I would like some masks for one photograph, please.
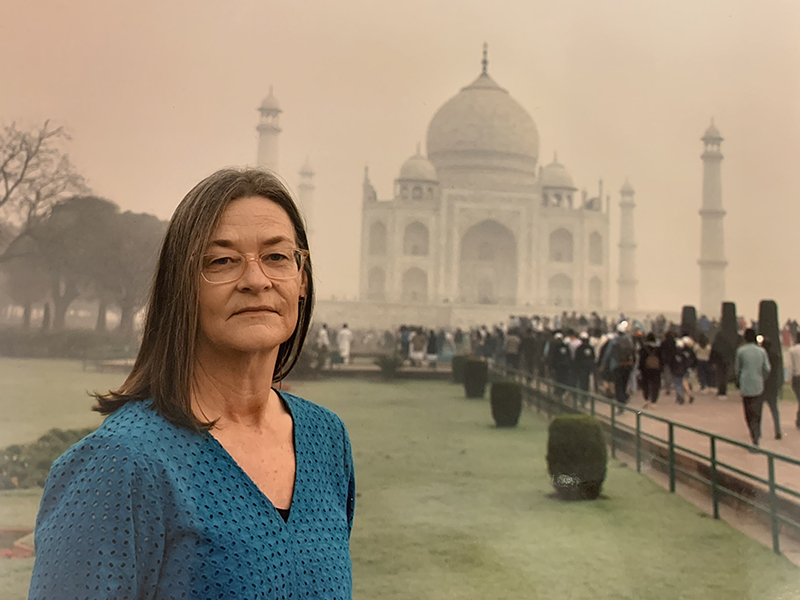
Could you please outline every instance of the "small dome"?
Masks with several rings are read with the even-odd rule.
[[[711,123],[704,135],[701,139],[704,141],[722,141],[723,139],[719,131],[716,127],[712,117]]]
[[[557,155],[554,155],[553,162],[541,169],[540,181],[543,188],[559,188],[564,189],[577,190],[570,175],[564,166],[557,161]]]
[[[260,111],[265,111],[282,112],[279,101],[274,95],[272,86],[270,86],[269,94],[264,99],[261,104],[259,108]]]
[[[436,171],[433,165],[428,159],[421,155],[418,147],[416,154],[408,159],[401,167],[398,179],[403,180],[413,180],[430,181],[434,182],[438,181]]]

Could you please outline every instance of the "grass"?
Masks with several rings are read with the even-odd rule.
[[[34,441],[51,428],[69,429],[98,426],[102,421],[101,417],[90,410],[94,400],[87,395],[87,391],[105,391],[118,386],[123,382],[125,375],[120,373],[100,373],[82,370],[80,361],[0,358],[0,409],[3,418],[0,422],[0,447]]]
[[[488,401],[465,400],[462,387],[443,382],[403,382],[387,383],[335,380],[294,385],[293,392],[333,409],[346,421],[353,443],[358,494],[351,548],[354,568],[354,598],[367,600],[485,598],[501,599],[732,600],[800,598],[800,569],[722,522],[710,519],[678,496],[668,494],[645,477],[611,461],[602,499],[594,502],[564,503],[553,499],[545,465],[546,423],[530,412],[524,411],[518,428],[499,430],[492,425]],[[31,526],[41,493],[35,490],[0,493],[0,526]],[[0,586],[9,600],[25,598],[32,559],[0,561]],[[39,391],[28,397],[37,407],[31,412],[49,421],[53,390],[42,380]],[[80,365],[73,364],[73,380],[97,381],[98,374],[80,372]],[[50,427],[35,420],[25,427],[43,432]]]

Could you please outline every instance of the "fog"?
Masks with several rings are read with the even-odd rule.
[[[192,185],[221,166],[255,163],[257,107],[272,85],[282,105],[281,174],[296,190],[299,169],[308,156],[316,172],[317,248],[313,248],[321,297],[357,296],[362,176],[367,164],[380,198],[389,198],[400,165],[426,137],[426,128],[436,110],[479,74],[482,44],[489,43],[489,74],[530,112],[540,132],[540,164],[548,164],[556,150],[578,186],[595,194],[599,177],[612,195],[612,282],[616,281],[619,189],[627,176],[635,189],[639,307],[669,311],[698,302],[702,136],[712,117],[724,137],[722,169],[726,235],[728,296],[747,317],[755,317],[760,298],[778,301],[782,319],[800,314],[800,282],[797,278],[795,236],[800,218],[800,4],[793,1],[742,1],[722,0],[523,2],[377,2],[373,0],[192,2],[5,1],[0,30],[3,82],[0,123],[34,125],[48,118],[71,131],[70,157],[95,192],[131,210],[152,212],[165,219]]]

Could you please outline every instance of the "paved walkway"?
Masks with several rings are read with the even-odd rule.
[[[740,442],[749,443],[749,436],[745,422],[741,397],[736,390],[729,390],[728,398],[718,398],[713,391],[705,393],[694,393],[695,401],[691,404],[677,405],[674,394],[661,396],[657,404],[644,409],[644,401],[640,393],[630,398],[629,407],[642,410],[645,415],[655,415],[699,429],[715,433]],[[800,431],[795,427],[796,403],[784,400],[779,403],[780,420],[783,436],[781,440],[776,440],[772,416],[765,404],[762,418],[762,431],[761,448],[800,460]],[[764,453],[751,453],[747,449],[717,440],[717,457],[720,461],[768,479],[768,460]],[[675,443],[705,455],[710,456],[710,438],[677,428],[675,432]],[[800,467],[776,459],[776,479],[778,483],[800,493]],[[641,420],[642,430],[666,440],[668,436],[668,425],[643,416]],[[627,411],[617,417],[618,421],[635,428],[635,412]],[[598,404],[597,413],[609,415],[608,407]]]

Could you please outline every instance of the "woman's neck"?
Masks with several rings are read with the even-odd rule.
[[[202,419],[208,421],[217,421],[215,428],[242,427],[258,431],[264,429],[283,409],[280,399],[272,389],[272,382],[277,352],[266,355],[230,356],[204,355],[201,351],[195,365],[192,389],[192,404],[194,412]]]

